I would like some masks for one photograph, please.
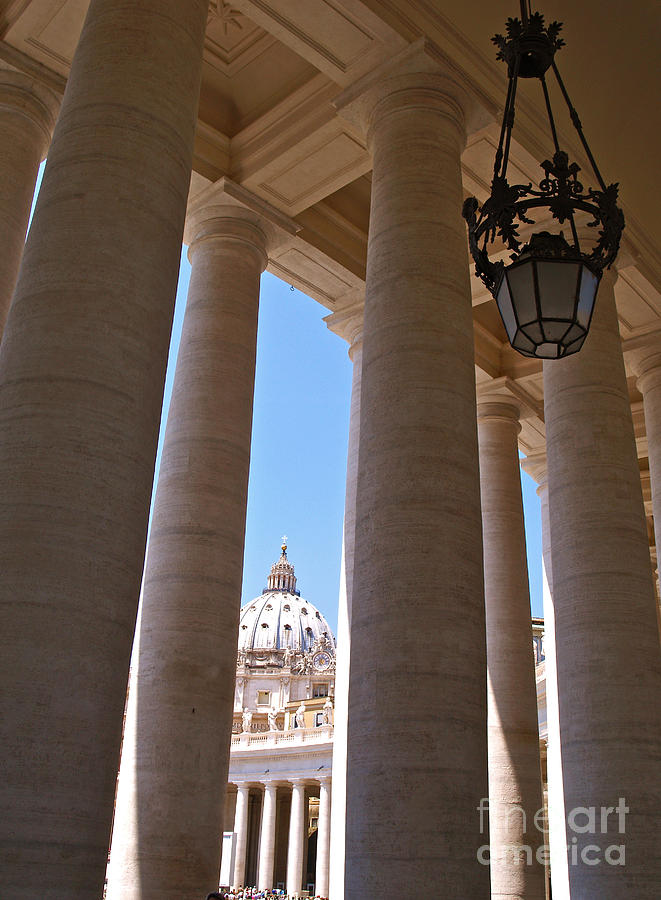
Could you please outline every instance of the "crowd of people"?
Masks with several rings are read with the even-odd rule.
[[[245,888],[214,892],[208,895],[206,900],[269,900],[269,898],[280,898],[280,900],[288,900],[289,896],[284,890],[259,890],[255,887],[245,887]],[[313,896],[309,900],[327,900],[319,895]]]

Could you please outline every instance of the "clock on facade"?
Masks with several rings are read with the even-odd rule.
[[[313,657],[313,664],[317,670],[326,670],[330,665],[331,661],[331,657],[329,653],[325,651],[318,651]]]

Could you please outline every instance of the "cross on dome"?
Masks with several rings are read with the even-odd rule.
[[[272,565],[270,574],[267,581],[267,590],[271,590],[288,592],[293,594],[297,593],[296,588],[296,579],[293,566],[289,561],[287,557],[287,535],[282,536],[281,555],[277,562]]]

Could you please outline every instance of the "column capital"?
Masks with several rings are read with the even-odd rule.
[[[480,398],[478,395],[477,410],[477,415],[478,423],[489,421],[495,421],[504,422],[513,426],[517,434],[521,431],[520,418],[520,407],[514,398],[503,396],[494,395],[486,398]]]
[[[547,458],[545,450],[536,453],[530,454],[520,462],[521,468],[537,482],[538,486],[538,496],[547,486]]]
[[[650,387],[652,383],[658,381],[661,376],[661,350],[656,343],[631,353],[631,367],[637,378],[636,385],[642,394]]]
[[[467,127],[477,128],[476,118],[482,124],[486,124],[484,111],[480,109],[470,84],[455,67],[451,66],[439,47],[427,38],[421,38],[343,91],[333,102],[338,114],[366,136],[369,144],[373,126],[385,117],[401,109],[419,106],[435,110],[455,124],[461,144],[465,143]]]
[[[291,784],[292,787],[307,787],[309,780],[308,778],[287,778],[287,783]]]
[[[43,138],[42,159],[45,157],[50,141],[60,107],[60,98],[51,90],[32,77],[21,72],[10,70],[0,70],[0,108],[22,115],[40,130]]]
[[[201,241],[220,239],[243,242],[254,245],[263,257],[263,268],[266,267],[268,255],[294,238],[302,227],[258,196],[223,176],[218,181],[196,194],[189,201],[183,242],[189,244],[189,259]]]
[[[353,362],[356,351],[362,343],[363,335],[364,309],[364,289],[355,294],[350,303],[328,316],[324,317],[324,321],[328,329],[342,338],[349,344],[349,355]]]

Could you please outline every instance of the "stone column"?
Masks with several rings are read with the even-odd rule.
[[[547,764],[548,830],[547,838],[553,900],[569,900],[569,884],[561,741],[560,733],[554,610],[552,594],[552,568],[548,497],[547,465],[545,452],[528,456],[520,465],[538,482],[537,492],[540,502],[544,583],[543,590],[545,673],[547,729]]]
[[[560,715],[571,894],[584,900],[652,899],[661,896],[661,857],[658,851],[658,819],[661,797],[658,774],[661,755],[661,669],[653,583],[639,472],[613,292],[614,275],[604,274],[589,337],[578,355],[544,366],[544,375],[550,516]],[[584,810],[596,809],[596,826]]]
[[[265,783],[264,790],[260,837],[257,886],[258,890],[271,890],[273,886],[275,851],[277,801],[277,785],[273,783]]]
[[[460,219],[462,199],[460,156],[464,141],[464,98],[458,84],[437,73],[426,45],[409,48],[389,69],[377,71],[346,91],[337,102],[343,115],[366,124],[373,169],[367,269],[353,578],[347,774],[346,898],[408,895],[414,883],[420,895],[433,894],[441,883],[448,895],[478,900],[489,896],[489,870],[476,859],[480,844],[478,803],[487,794],[484,599],[471,302],[465,228]],[[383,788],[387,772],[396,774]]]
[[[236,835],[235,862],[232,883],[233,887],[245,886],[245,872],[248,836],[248,820],[250,787],[245,784],[237,784],[237,799],[234,826],[234,831]]]
[[[138,699],[127,715],[108,888],[108,900],[145,900],[145,885],[153,885],[160,898],[196,896],[217,889],[223,821],[222,795],[217,786],[227,781],[234,695],[250,449],[260,275],[267,264],[268,234],[291,234],[269,220],[267,205],[223,179],[192,202],[186,228],[192,272],[156,494],[143,585],[139,649],[131,687]],[[287,221],[273,210],[272,221]]]
[[[317,854],[315,882],[315,894],[323,898],[329,898],[329,866],[331,807],[331,790],[330,779],[319,779],[319,806],[317,840]]]
[[[638,377],[637,386],[643,397],[643,404],[648,447],[648,455],[652,501],[652,508],[657,546],[657,560],[661,558],[661,352],[658,347],[658,342],[652,341],[651,346],[633,353],[633,368]],[[661,633],[661,608],[657,601],[657,617]]]
[[[491,873],[491,897],[496,900],[545,900],[545,870],[536,853],[544,841],[542,816],[536,814],[543,809],[534,657],[531,652],[532,630],[525,534],[518,454],[519,406],[510,395],[483,396],[477,404],[484,557],[488,683],[489,817]]]
[[[301,781],[293,781],[288,845],[286,890],[289,895],[298,894],[301,890],[302,884],[303,854],[305,839],[304,830],[306,825],[305,820],[306,799],[305,794],[305,783]]]
[[[24,73],[8,70],[0,70],[0,245],[3,249],[0,267],[0,336],[3,329],[15,285],[23,249],[31,204],[40,163],[46,155],[57,115],[60,100],[52,91]]]
[[[340,579],[334,708],[333,757],[333,802],[330,813],[330,889],[334,900],[342,900],[344,892],[346,813],[347,716],[348,712],[350,649],[350,633],[355,525],[356,478],[358,463],[362,361],[362,332],[364,301],[362,297],[347,309],[333,314],[325,319],[329,328],[346,339],[350,344],[349,355],[353,363],[347,465],[342,562]]]
[[[189,182],[208,0],[92,0],[75,54],[6,327],[0,357],[0,447],[2,596],[2,689],[11,701],[2,714],[3,777],[0,781],[0,832],[3,895],[12,899],[42,897],[69,900],[101,896],[106,866],[129,663],[141,577],[163,390]]]

